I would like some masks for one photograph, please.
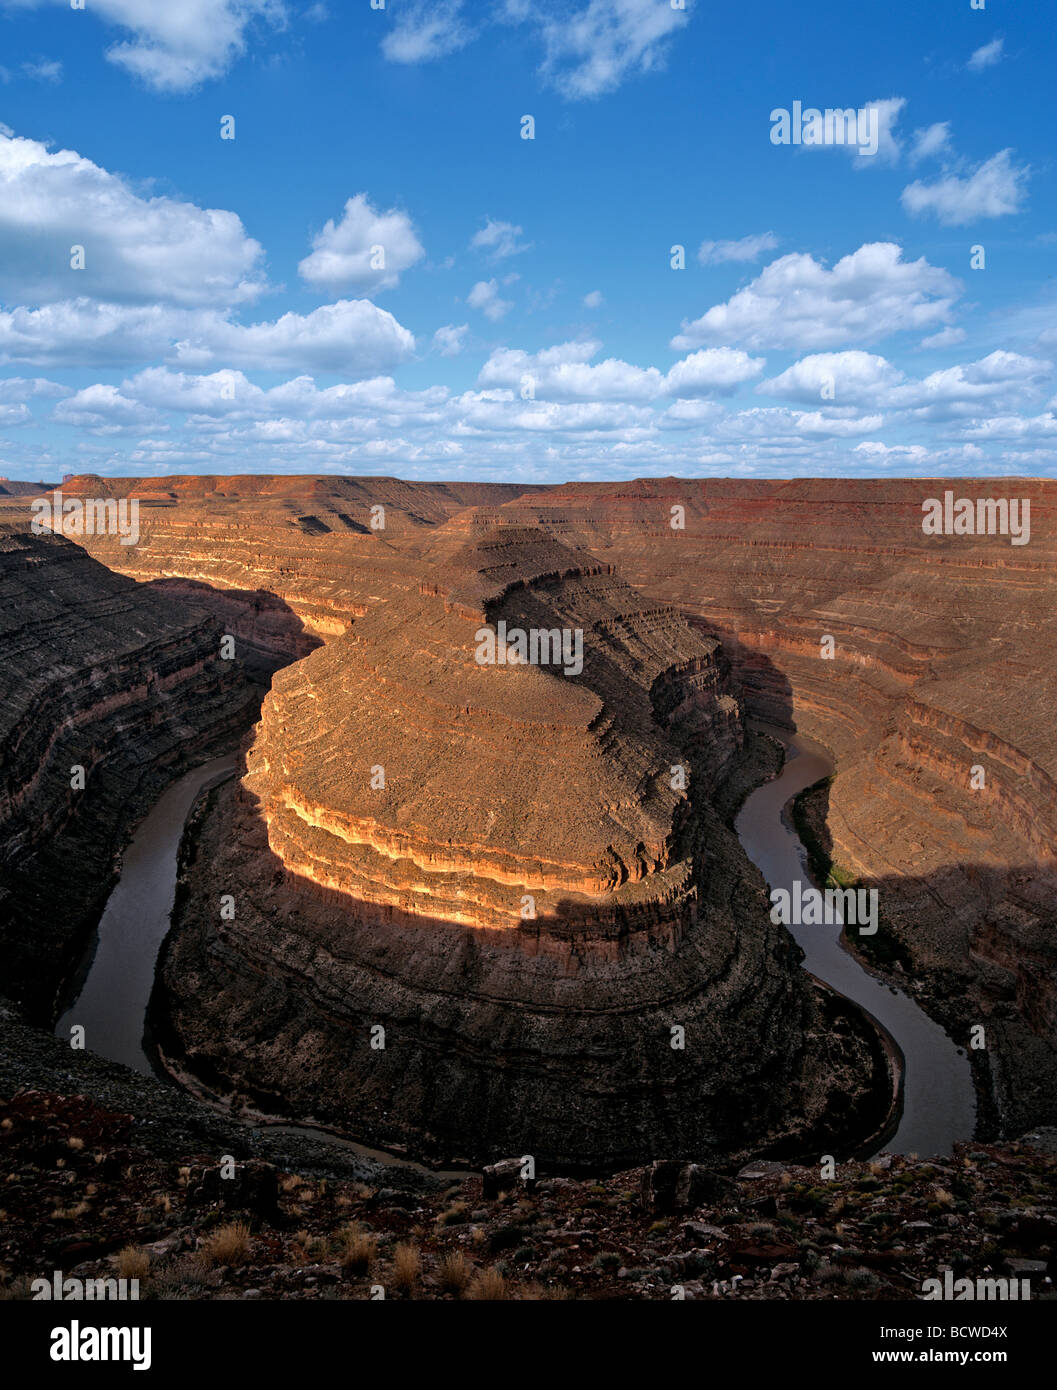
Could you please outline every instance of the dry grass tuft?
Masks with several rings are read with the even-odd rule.
[[[217,1228],[203,1244],[202,1252],[207,1262],[232,1266],[244,1263],[249,1249],[250,1229],[245,1222],[232,1222]]]
[[[421,1258],[418,1246],[405,1242],[396,1245],[394,1253],[394,1285],[400,1290],[410,1293],[417,1283],[421,1269]]]
[[[116,1273],[119,1278],[145,1280],[150,1271],[151,1264],[150,1253],[134,1245],[128,1245],[122,1249],[113,1257],[113,1261]]]
[[[498,1301],[507,1300],[511,1297],[506,1279],[499,1271],[493,1267],[480,1271],[473,1277],[466,1291],[466,1298],[475,1301]]]
[[[470,1262],[460,1250],[446,1254],[440,1263],[437,1271],[440,1288],[445,1292],[451,1293],[458,1297],[462,1295],[471,1281],[473,1274],[473,1268]]]
[[[344,1234],[343,1243],[339,1256],[339,1262],[348,1273],[369,1274],[377,1258],[377,1240],[368,1233],[349,1230]]]

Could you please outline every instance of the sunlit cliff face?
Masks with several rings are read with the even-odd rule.
[[[586,686],[528,666],[482,667],[474,661],[473,621],[417,598],[413,613],[386,609],[359,622],[354,632],[278,675],[246,762],[245,792],[256,799],[267,825],[270,848],[289,872],[321,887],[346,894],[357,913],[376,903],[436,921],[508,930],[568,921],[572,902],[595,921],[617,920],[621,911],[645,900],[688,907],[693,893],[688,846],[675,843],[688,806],[685,784],[675,790],[671,770],[683,756],[652,718],[637,728]]]

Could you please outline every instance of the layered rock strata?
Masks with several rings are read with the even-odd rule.
[[[1028,479],[731,481],[665,479],[520,490],[497,486],[404,484],[392,479],[230,479],[111,480],[116,492],[142,495],[144,542],[127,550],[109,537],[82,542],[109,565],[142,579],[180,576],[219,589],[274,593],[318,640],[332,641],[381,604],[430,595],[470,513],[497,526],[539,528],[593,565],[612,566],[653,606],[674,608],[723,642],[748,714],[804,729],[835,752],[838,768],[828,807],[834,859],[882,891],[882,910],[909,969],[929,982],[929,1003],[963,1042],[974,1022],[987,1024],[990,1080],[1010,1134],[1053,1115],[1057,1062],[1053,1004],[1057,746],[1049,730],[1056,696],[1053,594],[1057,484]],[[1021,498],[1031,503],[1031,542],[1015,547],[1006,536],[925,536],[921,503],[948,490],[972,498]],[[94,496],[111,484],[90,478],[66,484]],[[373,508],[384,508],[386,530],[372,530]],[[824,636],[833,637],[833,660],[821,657]]]
[[[724,641],[751,714],[802,729],[834,750],[839,767],[827,805],[832,857],[843,869],[879,889],[887,929],[912,975],[929,983],[929,1005],[963,1043],[976,1023],[985,1025],[985,1063],[1006,1133],[1054,1117],[1057,1092],[1057,743],[1050,728],[1057,699],[1057,612],[1053,600],[1057,563],[1057,483],[1008,478],[972,480],[735,482],[665,479],[624,485],[571,485],[498,508],[511,524],[536,523],[571,545],[613,562],[645,594],[671,603]],[[921,503],[951,491],[957,498],[1025,500],[1030,504],[1030,540],[1015,547],[1007,534],[925,536]],[[683,527],[671,527],[673,506],[683,508]],[[832,660],[822,656],[826,636],[833,638]]]
[[[176,773],[235,743],[252,718],[260,695],[238,663],[220,660],[221,630],[207,612],[114,573],[64,538],[0,532],[0,974],[3,992],[22,1002],[36,1019],[47,1019],[58,987],[75,961],[113,878],[114,860],[131,827]]]
[[[468,519],[436,540],[432,591],[378,604],[346,634],[278,675],[249,749],[242,783],[216,792],[195,831],[164,968],[166,1026],[192,1068],[211,1082],[381,1142],[444,1158],[486,1159],[512,1150],[567,1167],[628,1161],[658,1150],[720,1157],[842,1126],[866,1107],[880,1078],[866,1038],[846,1019],[827,1027],[789,936],[768,920],[760,880],[710,806],[709,793],[737,758],[743,727],[720,644],[697,636],[671,607],[647,603],[611,572],[533,529],[494,530]],[[581,630],[584,670],[572,676],[531,664],[479,664],[477,634],[504,621],[510,630]],[[234,917],[217,907],[225,893],[234,898]]]

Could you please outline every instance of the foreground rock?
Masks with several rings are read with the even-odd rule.
[[[1030,1139],[1018,1145],[964,1145],[943,1165],[896,1158],[840,1165],[833,1181],[819,1181],[818,1170],[792,1166],[747,1182],[728,1180],[723,1193],[686,1211],[663,1217],[643,1208],[639,1193],[648,1169],[585,1181],[542,1176],[535,1189],[485,1197],[480,1177],[410,1191],[257,1166],[251,1192],[236,1176],[231,1197],[203,1201],[201,1153],[164,1158],[129,1143],[130,1116],[103,1110],[83,1097],[32,1091],[0,1103],[0,1169],[6,1212],[0,1236],[0,1297],[29,1298],[31,1280],[61,1272],[80,1278],[137,1277],[142,1299],[365,1300],[383,1291],[386,1299],[483,1300],[529,1299],[708,1300],[920,1299],[926,1279],[1028,1278],[1031,1300],[1052,1299],[1057,1266],[1057,1155]],[[277,1193],[276,1210],[261,1212],[253,1199],[264,1187]]]

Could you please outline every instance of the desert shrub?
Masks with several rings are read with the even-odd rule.
[[[454,1251],[445,1255],[438,1266],[437,1275],[440,1288],[445,1292],[451,1293],[458,1297],[465,1291],[473,1276],[472,1266],[462,1251]]]
[[[246,1223],[237,1221],[224,1224],[212,1232],[202,1246],[202,1252],[210,1263],[234,1266],[244,1263],[249,1249],[250,1230]]]
[[[118,1278],[145,1280],[150,1271],[151,1261],[149,1253],[141,1248],[134,1245],[128,1245],[118,1252],[113,1258],[114,1267]]]
[[[402,1242],[395,1247],[393,1258],[393,1278],[395,1287],[409,1294],[417,1283],[421,1270],[421,1256],[417,1246],[407,1242]]]
[[[466,1291],[466,1298],[476,1301],[498,1301],[510,1299],[510,1295],[506,1277],[495,1267],[479,1271],[471,1280]]]

